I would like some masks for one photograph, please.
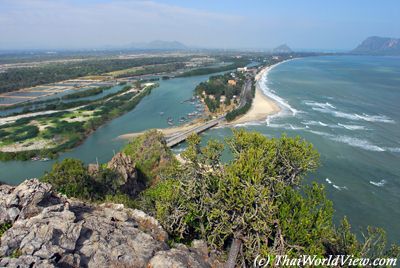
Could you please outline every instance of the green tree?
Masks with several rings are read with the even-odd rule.
[[[55,189],[57,191],[66,195],[70,197],[76,197],[86,199],[92,199],[97,195],[95,191],[95,182],[89,175],[87,169],[84,165],[80,160],[67,158],[62,161],[62,162],[54,164],[52,170],[44,175],[42,180],[51,184]]]
[[[289,138],[285,136],[278,139],[269,139],[258,133],[241,131],[234,131],[233,137],[227,140],[234,159],[227,163],[221,162],[223,144],[210,140],[205,148],[200,146],[200,138],[193,134],[188,140],[188,149],[181,155],[187,162],[178,168],[168,183],[170,190],[166,186],[165,181],[156,186],[168,192],[154,194],[150,198],[154,205],[155,214],[166,229],[175,239],[188,242],[194,239],[204,239],[210,247],[221,252],[226,252],[227,267],[249,266],[257,255],[278,255],[287,254],[293,256],[308,254],[326,256],[332,253],[338,254],[342,252],[352,253],[356,256],[377,256],[381,254],[388,254],[380,241],[384,239],[384,234],[379,231],[369,232],[368,238],[362,243],[357,241],[344,220],[342,227],[336,229],[332,222],[333,210],[332,203],[325,196],[324,188],[317,184],[305,185],[300,182],[303,177],[318,166],[319,156],[311,144],[299,138]],[[398,247],[392,247],[390,254],[398,254]]]

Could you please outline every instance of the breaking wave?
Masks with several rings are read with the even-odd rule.
[[[311,125],[314,126],[320,126],[334,128],[339,128],[339,126],[332,124],[328,124],[320,121],[316,121],[310,120],[311,121],[306,121],[300,122],[303,124],[307,126]]]
[[[386,147],[385,150],[396,153],[400,153],[400,147]]]
[[[340,186],[336,185],[328,178],[326,178],[325,181],[329,184],[336,189],[340,191],[341,190],[347,190],[349,189],[345,186]]]
[[[369,181],[369,183],[375,186],[380,187],[384,186],[386,183],[386,181],[384,180],[382,180],[378,182],[373,181]]]
[[[377,122],[390,123],[394,123],[396,122],[392,119],[384,115],[370,115],[363,113],[362,115],[354,113],[354,114],[342,112],[337,110],[334,108],[326,106],[326,107],[317,106],[313,106],[311,110],[317,111],[323,113],[330,114],[338,118],[343,118],[351,120],[360,121]]]
[[[267,126],[274,128],[281,128],[287,130],[304,130],[308,128],[307,126],[305,127],[298,126],[287,123],[283,124],[278,124],[270,123],[268,120],[267,122]]]
[[[308,131],[314,134],[327,137],[332,140],[335,141],[349,145],[355,147],[370,151],[376,151],[378,152],[389,151],[390,148],[383,148],[373,144],[367,140],[365,140],[348,136],[343,135],[339,135],[337,136],[327,133],[318,131],[310,130]]]
[[[328,108],[335,109],[337,108],[328,102],[323,103],[311,101],[304,101],[304,104],[308,105],[307,106],[323,108],[324,109]]]
[[[277,102],[280,107],[284,109],[282,110],[290,111],[293,116],[300,112],[291,106],[290,105],[287,101],[275,94],[273,93],[276,91],[271,90],[268,86],[268,73],[270,72],[265,72],[265,73],[261,78],[259,82],[260,89],[261,89],[266,96],[272,99]],[[278,65],[278,64],[273,67],[271,68],[273,68]]]
[[[338,186],[334,184],[332,185],[335,189],[340,190],[338,191],[345,189],[343,190],[347,190],[349,189],[345,186]]]
[[[367,150],[371,151],[375,151],[382,152],[386,150],[382,148],[369,142],[369,141],[352,137],[346,136],[335,136],[331,138],[332,140],[347,144],[351,146],[356,147]]]
[[[351,130],[365,130],[368,129],[364,126],[358,125],[351,125],[338,123],[338,126],[340,126],[346,129]]]

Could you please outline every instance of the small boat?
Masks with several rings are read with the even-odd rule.
[[[36,157],[32,157],[31,160],[32,161],[39,161],[40,159],[40,157],[38,156],[34,156]]]
[[[160,112],[160,116],[163,116],[164,114],[164,112]]]
[[[41,158],[39,161],[45,162],[50,160],[50,158],[44,157],[46,158]]]
[[[168,123],[167,121],[168,125],[173,126],[175,124],[172,122],[168,121]]]

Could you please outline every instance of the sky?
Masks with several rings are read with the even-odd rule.
[[[69,49],[123,47],[133,43],[148,42],[154,40],[178,41],[192,47],[215,48],[234,48],[265,49],[272,48],[284,43],[295,49],[312,49],[343,50],[352,49],[368,36],[383,36],[400,38],[400,0],[337,0],[333,1],[313,0],[249,0],[245,1],[221,0],[154,0],[150,1],[140,0],[0,0],[0,49]]]

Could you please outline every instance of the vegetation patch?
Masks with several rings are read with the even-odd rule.
[[[172,153],[166,144],[165,139],[161,132],[155,130],[151,130],[140,136],[134,138],[123,150],[124,153],[129,156],[135,161],[137,169],[142,180],[146,181],[149,184],[154,183],[158,176],[171,167],[176,164],[176,160]]]
[[[12,227],[12,224],[9,222],[4,223],[0,224],[0,239],[1,237],[6,231]]]
[[[18,120],[12,124],[0,126],[0,134],[2,138],[0,145],[0,160],[28,160],[35,156],[46,157],[55,157],[57,153],[75,147],[100,126],[106,122],[117,117],[134,108],[140,101],[144,97],[149,94],[156,84],[145,86],[140,93],[131,90],[131,86],[125,86],[123,92],[115,96],[93,102],[77,110],[71,111],[66,110],[59,113],[38,116],[33,118],[23,118]],[[47,126],[41,128],[37,125]]]

